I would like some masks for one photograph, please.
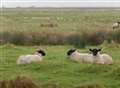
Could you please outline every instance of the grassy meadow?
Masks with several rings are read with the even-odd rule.
[[[93,86],[90,88],[96,88],[95,85],[105,86],[103,87],[97,87],[100,88],[119,88],[120,84],[120,51],[117,47],[112,48],[106,47],[103,48],[103,51],[109,54],[113,57],[114,63],[113,65],[99,65],[83,64],[77,63],[70,60],[68,58],[66,54],[67,50],[70,50],[68,49],[74,47],[72,46],[19,46],[11,45],[7,44],[7,45],[0,46],[0,53],[1,57],[0,72],[0,79],[12,79],[18,76],[24,76],[31,77],[35,83],[40,84],[38,85],[45,84],[54,84],[60,86],[60,88],[74,88],[78,86],[85,86],[79,88],[87,88],[88,83],[89,84]],[[45,56],[43,61],[42,62],[37,64],[35,63],[24,66],[20,66],[16,65],[16,61],[19,55],[27,54],[29,53],[33,53],[37,48],[41,47],[45,50],[47,55]],[[88,48],[90,47],[88,47],[84,49],[79,49],[80,52],[88,52]]]
[[[25,9],[27,10],[16,10],[18,9],[10,11],[8,10],[2,11],[0,19],[1,23],[0,24],[0,37],[1,35],[0,42],[3,44],[7,43],[11,43],[19,45],[69,45],[67,44],[74,45],[79,47],[83,47],[86,45],[97,45],[102,44],[104,40],[111,42],[111,40],[113,40],[119,43],[120,43],[120,30],[114,30],[113,32],[112,26],[113,22],[115,22],[118,20],[120,20],[120,12],[118,11],[88,11],[73,11],[60,11],[58,10],[54,11],[32,10],[32,11]]]
[[[38,85],[54,84],[58,87],[47,87],[50,88],[119,88],[120,86],[120,34],[120,30],[112,30],[112,23],[116,21],[116,20],[120,20],[120,11],[93,11],[85,10],[87,11],[80,10],[74,11],[61,11],[57,10],[55,11],[31,10],[33,11],[27,10],[2,10],[0,16],[0,44],[1,42],[0,49],[0,80],[7,80],[14,79],[18,76],[24,76],[32,78],[33,82],[34,82]],[[102,47],[102,53],[106,53],[112,56],[114,61],[114,65],[103,65],[83,64],[75,62],[68,59],[66,53],[69,49],[75,47],[77,47],[80,52],[87,52],[89,53],[88,49],[92,47]],[[20,66],[16,65],[16,61],[19,56],[25,54],[32,54],[37,48],[41,48],[46,51],[46,55],[41,63],[33,63],[28,65]],[[115,42],[110,42],[113,41]]]

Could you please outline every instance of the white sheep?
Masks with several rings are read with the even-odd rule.
[[[107,54],[101,54],[98,52],[102,50],[100,49],[89,49],[92,53],[93,54],[85,53],[80,53],[75,49],[70,49],[67,53],[67,54],[71,60],[83,63],[97,64],[112,64],[113,63],[112,58],[112,57]]]
[[[76,61],[82,63],[92,63],[90,64],[94,63],[93,55],[92,54],[84,53],[80,53],[75,49],[70,49],[67,53],[67,54],[71,60]]]
[[[104,64],[113,64],[113,61],[111,56],[107,54],[101,54],[102,58],[104,58]]]
[[[42,56],[45,56],[45,52],[42,50],[38,50],[38,51],[31,55],[30,54],[28,55],[23,55],[19,56],[18,60],[17,58],[17,63],[18,65],[22,65],[29,64],[33,62],[41,62],[43,58]]]
[[[113,64],[113,62],[112,57],[107,54],[101,54],[98,52],[102,50],[100,49],[89,49],[92,53],[93,54],[94,62],[94,63],[99,64]]]
[[[119,28],[120,22],[119,21],[114,23],[113,22],[112,28],[113,26],[113,29]]]

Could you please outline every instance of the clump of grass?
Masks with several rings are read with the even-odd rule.
[[[105,39],[105,37],[108,37],[104,35],[106,35],[106,31],[104,30],[97,30],[93,32],[89,32],[86,34],[87,38],[87,42],[91,45],[98,45],[103,43]]]
[[[111,30],[113,31],[108,31],[106,35],[108,36],[104,39],[106,39],[108,43],[112,43],[112,41],[115,41],[116,43],[120,43],[120,30]]]
[[[102,84],[98,83],[85,83],[87,84],[83,84],[76,87],[77,88],[105,88]]]
[[[120,43],[120,30],[115,30],[115,32],[113,32],[113,36],[112,37],[115,42]]]
[[[44,27],[48,27],[53,28],[54,27],[58,27],[58,24],[56,23],[44,23],[43,25],[43,23],[39,26]]]
[[[0,81],[0,88],[61,88],[57,85],[55,84],[49,84],[39,85],[39,86],[34,83],[31,79],[31,78],[23,76],[19,76],[14,80],[6,80]]]
[[[38,86],[34,83],[33,83],[31,79],[27,77],[22,77],[18,76],[15,80],[6,80],[0,81],[0,88],[38,88]]]

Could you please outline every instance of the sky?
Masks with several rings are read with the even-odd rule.
[[[38,7],[120,7],[120,0],[0,0],[0,7],[11,7],[9,8],[18,7],[29,7],[33,6]]]

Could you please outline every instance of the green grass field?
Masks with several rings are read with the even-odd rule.
[[[20,75],[23,76],[31,77],[35,83],[36,82],[38,84],[56,84],[62,87],[63,88],[73,88],[80,85],[92,84],[93,85],[97,83],[98,83],[105,86],[105,88],[119,88],[120,84],[120,50],[117,48],[111,48],[105,47],[104,46],[103,51],[109,54],[113,57],[114,63],[113,65],[100,65],[82,64],[74,62],[68,59],[66,53],[72,46],[17,46],[9,45],[10,44],[6,45],[0,46],[0,55],[3,55],[1,56],[0,73],[0,79],[12,79]],[[16,61],[19,55],[27,54],[32,53],[39,47],[43,48],[46,52],[47,54],[44,58],[43,62],[37,64],[35,63],[24,66],[20,66],[16,65]],[[78,49],[82,52],[88,52],[88,47],[85,49]]]
[[[39,85],[44,84],[55,84],[63,88],[98,88],[94,85],[98,84],[105,87],[99,87],[102,88],[120,88],[120,44],[115,43],[116,44],[104,44],[96,46],[92,46],[87,43],[86,47],[78,50],[81,52],[90,52],[87,50],[91,47],[101,47],[103,48],[102,53],[106,53],[112,56],[113,58],[114,64],[112,65],[105,65],[85,64],[77,63],[72,61],[68,59],[66,53],[69,49],[75,47],[71,44],[66,42],[67,38],[66,36],[71,36],[72,33],[82,33],[80,34],[87,32],[86,36],[83,34],[79,44],[87,37],[89,38],[90,37],[90,42],[98,41],[102,40],[98,36],[98,39],[94,40],[97,34],[101,36],[105,33],[103,32],[106,31],[112,33],[113,33],[112,27],[112,23],[116,21],[116,20],[120,20],[120,11],[65,11],[39,11],[41,10],[33,11],[35,10],[29,11],[31,10],[23,11],[21,10],[17,11],[17,10],[13,11],[5,10],[7,11],[2,11],[0,15],[0,40],[0,41],[4,44],[0,45],[0,80],[14,79],[16,77],[20,75],[23,76],[31,77],[35,83]],[[16,65],[16,61],[19,56],[25,54],[30,54],[34,52],[37,48],[42,48],[46,51],[46,55],[41,63],[33,63],[28,65],[22,66],[20,66]],[[53,24],[57,24],[57,26],[55,27],[42,27],[41,24],[50,24],[48,23],[55,25]],[[118,43],[119,43],[120,39],[120,30],[116,31],[116,39]],[[76,38],[71,39],[72,37],[69,38],[69,42],[74,42],[78,41],[79,43],[79,39],[75,39],[81,36],[73,36]],[[13,43],[14,43],[19,45],[6,44],[3,43]],[[92,33],[95,33],[96,35],[91,37]],[[87,85],[91,85],[93,87],[87,87]],[[83,85],[85,87],[77,87]],[[4,38],[1,34],[4,33]],[[66,38],[62,43],[60,42]],[[28,44],[31,43],[32,41],[32,44]],[[102,32],[99,31],[102,30]],[[42,44],[40,43],[43,42]],[[43,44],[45,43],[46,45]]]

